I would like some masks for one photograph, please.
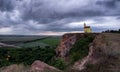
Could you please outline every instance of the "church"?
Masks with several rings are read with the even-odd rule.
[[[92,33],[92,30],[90,26],[86,26],[86,23],[84,23],[84,33]]]

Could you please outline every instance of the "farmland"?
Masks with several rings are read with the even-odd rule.
[[[47,46],[54,47],[55,47],[59,44],[60,40],[60,36],[36,36],[38,35],[34,36],[30,35],[32,36],[27,35],[29,36],[21,35],[0,35],[0,42],[3,43],[11,45],[19,46],[20,47],[25,48],[30,47],[28,48],[33,47],[39,47],[37,46],[43,47],[43,48]]]

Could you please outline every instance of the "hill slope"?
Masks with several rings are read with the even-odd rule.
[[[83,72],[120,72],[120,37],[119,39],[120,35],[120,34],[104,33],[99,35],[94,39],[94,40],[90,46],[89,51],[89,53],[87,57],[83,58],[83,59],[76,62],[74,66],[75,69],[80,71]]]

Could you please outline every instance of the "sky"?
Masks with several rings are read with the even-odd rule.
[[[6,34],[25,35],[61,35],[65,33],[83,32],[83,27],[84,21],[89,27],[90,25],[93,31],[94,32],[99,32],[110,29],[116,30],[120,28],[120,0],[0,0],[0,34]]]

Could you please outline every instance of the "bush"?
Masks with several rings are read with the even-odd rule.
[[[58,59],[53,61],[52,60],[51,65],[57,68],[62,70],[66,68],[66,64],[65,64],[64,60],[60,59]]]
[[[26,65],[30,65],[31,64],[36,60],[40,60],[47,63],[51,60],[51,58],[55,56],[55,53],[54,48],[23,48],[17,49],[13,48],[7,49],[9,48],[3,49],[5,48],[0,48],[0,67],[5,66],[7,66],[11,64],[18,64],[22,63]],[[6,60],[7,55],[11,56],[10,57],[9,60]]]

